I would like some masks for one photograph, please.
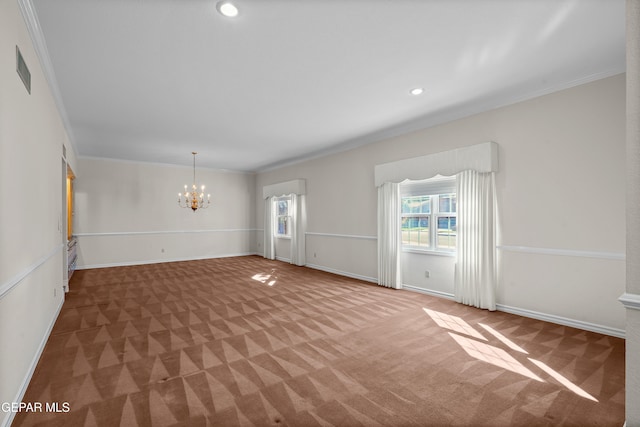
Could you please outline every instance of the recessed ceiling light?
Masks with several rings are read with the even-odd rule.
[[[223,15],[227,17],[235,17],[238,15],[238,11],[237,7],[233,5],[233,4],[226,1],[222,1],[217,3],[217,8],[219,12]]]
[[[415,95],[421,95],[424,91],[424,89],[422,88],[415,88],[410,91],[410,94]]]

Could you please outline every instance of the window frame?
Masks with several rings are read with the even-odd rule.
[[[403,218],[425,217],[429,217],[429,235],[428,239],[429,243],[429,247],[408,244],[401,241],[402,251],[406,252],[446,256],[456,256],[457,252],[457,246],[454,248],[440,247],[438,244],[438,226],[440,218],[448,218],[452,217],[456,218],[456,245],[457,243],[457,193],[449,191],[441,193],[426,194],[431,192],[427,191],[416,194],[401,195],[401,202],[408,198],[430,197],[430,213],[403,213],[401,208],[401,223]],[[456,201],[455,205],[456,209],[455,211],[440,212],[440,198],[454,196]],[[402,234],[402,223],[400,231]]]

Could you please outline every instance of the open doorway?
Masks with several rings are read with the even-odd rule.
[[[63,167],[63,183],[62,231],[62,238],[64,246],[63,265],[63,287],[65,292],[69,292],[69,282],[76,268],[77,256],[77,240],[73,233],[74,197],[74,183],[75,175],[63,157],[62,161]]]

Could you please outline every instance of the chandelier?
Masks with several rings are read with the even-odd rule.
[[[191,192],[187,192],[187,185],[184,186],[185,191],[184,198],[182,193],[178,193],[178,205],[183,208],[191,208],[194,212],[200,208],[204,209],[209,207],[210,201],[210,194],[207,194],[206,202],[204,196],[204,191],[205,187],[203,184],[201,187],[201,191],[202,192],[198,193],[196,184],[195,171],[195,157],[198,152],[192,152],[193,156],[193,182]]]

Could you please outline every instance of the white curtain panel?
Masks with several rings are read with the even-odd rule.
[[[378,274],[378,284],[382,286],[399,289],[402,288],[402,281],[400,257],[401,251],[401,232],[400,228],[401,212],[401,205],[399,184],[395,183],[385,183],[378,187]]]
[[[493,172],[481,173],[470,170],[465,170],[456,175],[457,201],[457,261],[455,269],[455,275],[454,296],[456,301],[468,305],[490,310],[496,310],[495,294],[496,290],[496,216],[495,183]]]
[[[275,260],[275,247],[274,232],[275,226],[274,197],[265,197],[264,212],[264,258]]]
[[[290,207],[292,223],[291,226],[291,263],[300,266],[304,266],[306,263],[305,234],[306,230],[306,220],[305,197],[304,195],[291,194],[291,198]]]

